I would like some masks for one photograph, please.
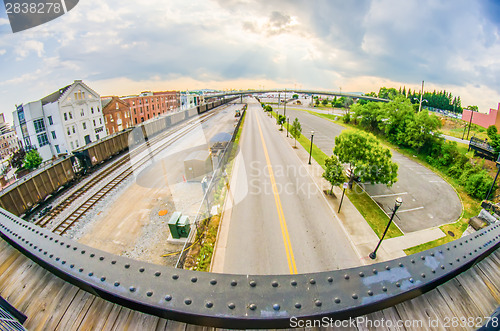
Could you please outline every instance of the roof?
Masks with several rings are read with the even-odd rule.
[[[208,150],[197,150],[199,151],[195,151],[189,154],[184,161],[184,162],[194,160],[201,161],[205,161],[209,158],[210,154]]]
[[[49,103],[52,103],[58,100],[73,84],[70,84],[47,96],[41,99],[42,106]]]
[[[102,108],[105,108],[113,99],[113,97],[107,97],[105,98],[101,98],[101,102]]]

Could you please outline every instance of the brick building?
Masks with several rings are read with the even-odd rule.
[[[179,109],[180,101],[180,94],[176,91],[165,91],[163,92],[143,92],[137,96],[130,96],[123,98],[130,108],[131,117],[134,125],[159,116],[163,114],[174,112]]]
[[[107,134],[112,134],[123,130],[133,126],[133,122],[131,116],[130,108],[127,102],[122,100],[116,96],[112,96],[108,97],[102,97],[101,99],[103,116]]]
[[[19,141],[16,133],[5,121],[3,112],[0,115],[0,159],[4,160],[8,158],[18,150],[19,150],[21,145]]]
[[[487,128],[492,125],[496,126],[500,132],[500,102],[497,109],[490,109],[488,114],[477,112],[472,111],[467,109],[463,109],[462,118],[465,122],[470,122],[472,116],[472,123],[476,124],[482,127]]]

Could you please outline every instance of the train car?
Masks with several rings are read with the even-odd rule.
[[[76,176],[73,165],[74,160],[71,157],[67,156],[64,158],[56,161],[50,165],[34,171],[6,188],[0,194],[0,206],[12,213],[18,216],[22,215],[29,211],[45,200],[51,194],[74,180]]]
[[[86,145],[72,152],[79,160],[83,168],[88,168],[93,167],[103,162],[113,156],[129,148],[129,141],[128,137],[130,133],[131,129],[129,129],[116,133],[115,133],[95,142]]]

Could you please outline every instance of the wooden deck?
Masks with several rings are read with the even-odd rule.
[[[176,322],[137,312],[106,301],[82,290],[62,280],[39,266],[0,239],[0,294],[15,307],[29,317],[24,326],[29,330],[209,330],[214,328],[194,326]],[[372,328],[362,324],[352,328],[348,327],[341,330],[477,330],[477,324],[453,327],[453,319],[477,318],[476,323],[482,318],[491,315],[500,304],[500,251],[497,251],[466,272],[434,290],[412,300],[366,316],[368,320],[374,323]],[[397,326],[397,321],[409,323],[420,319],[422,327],[416,324],[412,327]],[[382,319],[391,321],[394,327],[388,329],[387,325],[375,327]],[[449,327],[444,327],[448,321]],[[435,325],[429,325],[430,321]]]

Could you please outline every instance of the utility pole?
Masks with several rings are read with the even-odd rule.
[[[421,110],[422,105],[423,91],[424,85],[424,81],[422,81],[422,85],[420,98],[419,109],[419,113]]]
[[[470,119],[469,126],[467,134],[467,140],[469,139],[469,135],[472,121],[474,111],[475,110],[471,109],[471,115]]]
[[[286,119],[286,105],[287,101],[286,98],[286,90],[285,88],[285,92],[284,105],[284,115]]]

